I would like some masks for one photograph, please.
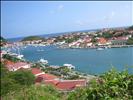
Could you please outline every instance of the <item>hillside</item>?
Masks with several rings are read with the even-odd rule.
[[[133,30],[133,25],[127,28],[129,30]]]
[[[0,37],[1,42],[7,42],[7,40],[1,36]]]
[[[74,91],[68,92],[67,93],[56,90],[53,86],[41,85],[34,85],[33,79],[34,81],[34,79],[30,72],[26,71],[22,71],[10,72],[10,73],[6,70],[4,66],[1,66],[1,70],[2,70],[1,74],[2,78],[1,77],[2,82],[1,87],[1,94],[2,100],[10,100],[8,99],[12,98],[12,100],[47,100],[45,99],[52,100],[132,100],[133,96],[133,75],[128,73],[128,71],[127,70],[120,72],[114,69],[112,69],[109,71],[99,76],[99,78],[97,79],[92,80],[85,88],[78,88]],[[27,78],[24,77],[27,76]]]
[[[44,38],[37,36],[29,36],[24,38],[20,41],[28,41],[41,40],[46,40]]]
[[[0,37],[0,46],[4,46],[7,42],[7,40],[1,36]]]

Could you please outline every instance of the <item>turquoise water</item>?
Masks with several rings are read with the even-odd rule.
[[[26,48],[21,49],[21,54],[23,54],[26,59],[26,60],[33,61],[37,61],[41,58],[45,59],[49,61],[49,64],[54,65],[62,65],[65,63],[69,63],[75,66],[78,71],[91,74],[98,74],[103,73],[108,70],[113,66],[117,69],[121,71],[122,70],[127,66],[133,66],[133,47],[127,48],[113,48],[107,49],[100,51],[95,50],[97,49],[61,49],[54,46],[37,47],[29,46]],[[41,52],[36,51],[39,49],[43,49],[45,51],[39,51]],[[129,71],[132,72],[133,72],[133,68],[129,68]]]

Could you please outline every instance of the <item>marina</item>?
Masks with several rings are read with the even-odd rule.
[[[72,49],[66,48],[68,49],[62,49],[52,45],[50,46],[41,46],[43,47],[37,46],[38,47],[32,46],[27,46],[26,48],[20,49],[20,53],[25,56],[24,57],[24,58],[29,61],[34,62],[38,61],[42,58],[46,60],[50,65],[54,65],[61,66],[64,64],[71,64],[75,66],[75,70],[85,73],[92,74],[98,74],[103,73],[108,70],[114,67],[119,70],[121,71],[122,70],[128,66],[133,66],[133,47],[115,48],[101,49],[101,47],[98,51],[98,49],[90,49],[86,48],[82,49]],[[37,50],[40,48],[41,48],[45,51],[38,52]],[[18,52],[11,48],[10,48],[12,52],[16,53]],[[130,73],[131,72],[133,71],[132,68],[129,68]],[[46,61],[45,62],[46,64]]]

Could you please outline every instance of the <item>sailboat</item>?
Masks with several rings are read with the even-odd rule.
[[[20,50],[19,47],[17,47],[18,51],[18,53],[17,58],[21,59],[25,56],[20,54]]]

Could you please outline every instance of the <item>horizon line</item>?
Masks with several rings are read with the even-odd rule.
[[[124,28],[128,27],[133,26],[133,23],[132,25],[124,26],[111,27],[97,28],[93,29],[95,28],[91,29],[89,29],[79,30],[75,31],[77,30],[73,31],[69,31],[61,32],[51,33],[43,34],[33,35],[21,36],[17,37],[7,38],[4,37],[6,39],[10,39],[21,38],[31,36],[40,36],[45,35],[58,34],[64,34],[62,33],[66,34],[65,33],[78,32],[91,31],[91,30],[95,31],[104,29],[109,28],[109,29],[114,28],[122,28],[126,27]],[[4,36],[0,36],[2,37]]]

